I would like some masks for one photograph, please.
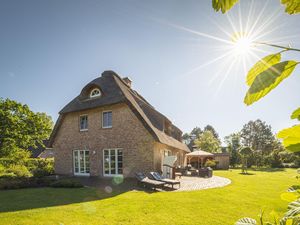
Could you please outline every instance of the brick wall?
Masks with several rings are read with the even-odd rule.
[[[134,172],[139,171],[152,171],[154,163],[154,146],[155,142],[153,138],[138,119],[132,112],[126,104],[118,104],[109,106],[78,112],[70,113],[65,116],[59,129],[53,144],[53,148],[55,152],[55,170],[57,174],[73,175],[73,150],[90,150],[90,172],[91,176],[103,176],[103,149],[116,148],[121,148],[123,151],[123,170],[124,176],[134,176]],[[112,110],[112,128],[102,128],[102,111]],[[79,116],[83,114],[88,114],[88,131],[79,131]]]

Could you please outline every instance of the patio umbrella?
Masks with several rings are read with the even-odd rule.
[[[208,157],[212,157],[213,159],[214,155],[214,154],[198,149],[199,150],[194,151],[190,153],[186,154],[186,156],[190,163],[190,159],[193,158],[197,158],[198,160],[198,168],[199,170],[199,165],[200,165],[199,161],[201,161],[201,166],[202,168],[203,160],[204,159]]]

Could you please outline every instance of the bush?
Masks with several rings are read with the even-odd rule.
[[[206,160],[205,165],[205,167],[211,167],[212,168],[216,166],[216,161],[214,160],[208,160],[210,159]]]
[[[18,177],[31,177],[32,175],[29,171],[26,166],[22,165],[13,165],[9,166],[6,170],[6,173],[12,173],[14,174]]]
[[[49,185],[52,187],[59,188],[59,187],[64,188],[79,188],[84,186],[77,180],[73,179],[64,179],[56,181]]]
[[[0,174],[4,173],[6,169],[1,163],[0,166]]]
[[[39,178],[36,178],[32,177],[28,178],[22,177],[23,178],[17,177],[11,177],[3,178],[4,177],[0,178],[0,189],[17,189],[24,188],[43,187],[50,186],[50,184],[54,181],[50,179]]]
[[[9,172],[11,173],[8,172],[4,172],[0,174],[0,178],[13,178],[17,177],[16,174]]]
[[[26,166],[35,177],[39,177],[48,176],[54,174],[54,160],[52,159],[28,159],[25,163]]]
[[[80,188],[84,186],[77,180],[69,178],[67,179],[57,180],[53,177],[43,177],[39,178],[35,177],[4,177],[6,178],[2,177],[0,179],[0,190],[3,189],[17,189],[24,188],[45,187],[49,187],[60,188],[58,187],[67,188]]]
[[[34,159],[32,158],[24,160],[22,163],[18,164],[15,160],[6,158],[0,158],[0,177],[31,177],[29,176],[41,177],[48,176],[54,174],[54,160],[52,159]]]
[[[7,167],[11,166],[11,165],[15,164],[15,161],[13,159],[9,158],[0,158],[0,166]]]

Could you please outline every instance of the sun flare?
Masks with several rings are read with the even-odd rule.
[[[252,49],[253,42],[250,37],[245,34],[236,34],[238,35],[233,35],[233,37],[232,39],[234,51],[236,55],[245,55],[250,53]]]

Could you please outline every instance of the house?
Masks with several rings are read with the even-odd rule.
[[[131,80],[128,78],[122,78],[113,71],[104,71],[101,77],[97,78],[89,83],[82,89],[80,94],[64,107],[59,113],[59,117],[56,123],[50,138],[49,144],[53,149],[55,153],[55,170],[57,174],[70,175],[77,175],[98,176],[100,177],[122,175],[125,177],[133,177],[135,172],[140,171],[146,172],[153,171],[161,171],[163,158],[169,155],[173,155],[177,156],[177,165],[183,165],[185,154],[190,152],[188,148],[181,140],[182,131],[178,128],[166,117],[159,112],[138,93],[131,88]]]
[[[43,145],[39,144],[38,143],[36,147],[29,147],[28,149],[31,153],[31,157],[34,158],[53,158],[54,156],[53,150],[49,148],[47,148],[48,144],[48,140],[43,140]]]

